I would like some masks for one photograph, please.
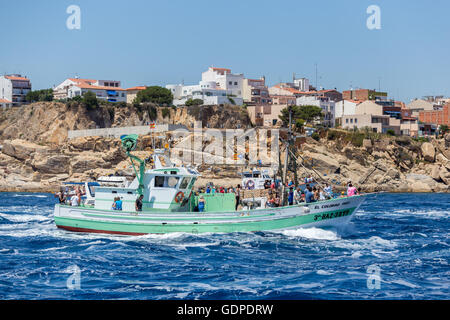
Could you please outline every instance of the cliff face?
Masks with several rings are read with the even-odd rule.
[[[66,104],[54,102],[37,103],[0,112],[0,141],[16,139],[21,139],[38,144],[51,145],[61,145],[67,142],[67,130],[73,130],[118,127],[145,125],[154,121],[161,124],[182,124],[192,129],[195,121],[202,121],[203,125],[215,128],[244,128],[250,125],[249,117],[241,107],[233,106],[222,107],[218,106],[207,106],[203,107],[195,106],[175,109],[169,108],[160,108],[150,105],[137,108],[129,105],[121,107],[117,106],[101,106],[92,110],[87,110],[83,105],[75,103]]]
[[[174,123],[192,127],[195,121],[202,121],[203,127],[218,128],[245,128],[249,126],[249,119],[241,107],[194,107],[174,109],[155,108],[150,105],[136,110],[133,106],[121,107],[103,107],[88,111],[78,104],[68,105],[57,103],[40,103],[0,112],[0,137],[2,148],[0,155],[0,190],[33,191],[56,190],[63,181],[81,181],[115,173],[132,177],[133,173],[129,163],[121,149],[119,139],[89,137],[67,140],[67,130],[140,125],[144,125],[156,117],[158,123]],[[355,141],[353,135],[343,132],[339,135],[328,132],[318,141],[308,138],[300,148],[304,161],[299,163],[298,170],[299,177],[311,174],[315,170],[322,174],[323,178],[339,187],[350,181],[367,191],[426,192],[448,192],[450,184],[450,134],[444,139],[423,143],[404,137],[393,138],[379,137]],[[236,168],[223,166],[201,166],[204,176],[200,183],[211,181],[222,186],[235,185],[241,182]],[[144,158],[149,156],[152,139],[148,135],[140,138],[138,156]],[[180,141],[173,147],[183,147],[184,142]],[[205,152],[207,143],[197,152]]]

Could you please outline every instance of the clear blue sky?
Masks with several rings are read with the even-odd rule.
[[[326,0],[304,1],[228,0],[224,1],[206,0],[129,0],[125,1],[99,0],[24,0],[18,1],[0,0],[0,73],[21,73],[31,78],[34,89],[48,88],[75,74],[85,78],[121,80],[123,88],[138,85],[163,85],[170,83],[196,84],[208,66],[227,67],[250,78],[265,75],[269,85],[290,80],[293,72],[311,79],[315,84],[315,63],[318,64],[319,86],[347,90],[350,86],[377,89],[381,80],[381,90],[387,90],[392,97],[406,101],[415,97],[441,94],[450,96],[450,0],[421,1],[389,0]],[[81,7],[81,30],[68,30],[66,26],[67,14],[66,9],[71,3]],[[368,30],[366,8],[373,4],[381,6],[381,30]]]

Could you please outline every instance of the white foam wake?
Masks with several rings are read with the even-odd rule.
[[[338,240],[339,238],[336,232],[330,230],[326,230],[318,228],[302,228],[289,230],[285,230],[281,232],[283,234],[290,237],[300,237],[309,239],[322,240]]]

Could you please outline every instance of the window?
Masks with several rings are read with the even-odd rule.
[[[353,119],[350,119],[350,123],[353,123]]]
[[[232,85],[232,81],[229,81],[229,85]]]
[[[180,185],[180,189],[186,189],[190,181],[190,178],[186,177],[184,177]]]
[[[234,85],[238,85],[238,82],[234,82]]]
[[[347,117],[346,121],[347,125],[349,123],[348,119],[349,120]]]
[[[156,176],[155,179],[155,185],[153,186],[160,188],[164,187],[164,181],[165,177],[161,176]]]
[[[356,117],[355,122],[356,124],[358,119]]]
[[[176,188],[177,184],[178,186],[179,177],[156,176],[155,178],[155,182],[154,186],[158,188]]]

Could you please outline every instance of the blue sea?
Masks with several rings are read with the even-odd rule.
[[[347,229],[339,231],[316,229],[303,229],[275,232],[192,235],[188,234],[154,235],[135,237],[72,233],[56,229],[53,220],[53,207],[57,200],[51,194],[0,193],[0,299],[450,299],[450,194],[387,194],[371,195],[359,210]]]

